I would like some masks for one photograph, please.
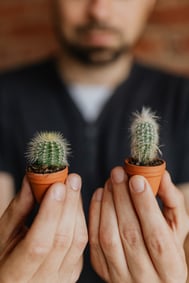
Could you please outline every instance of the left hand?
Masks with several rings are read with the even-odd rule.
[[[183,246],[184,241],[189,230],[189,219],[185,208],[183,195],[173,184],[167,172],[163,176],[158,194],[163,202],[164,208],[162,213],[147,181],[142,176],[133,176],[129,181],[122,167],[117,167],[112,170],[110,179],[107,181],[104,189],[98,189],[94,194],[92,199],[90,208],[89,237],[91,257],[91,261],[95,270],[106,282],[113,283],[144,283],[148,282],[159,283],[185,283],[187,276],[187,269]]]
[[[3,283],[58,283],[73,283],[77,281],[83,268],[83,252],[88,240],[88,234],[83,210],[81,200],[81,179],[79,175],[73,173],[68,175],[65,184],[60,183],[56,183],[50,186],[42,201],[38,212],[30,228],[28,230],[24,223],[32,208],[34,201],[30,185],[26,177],[24,179],[21,191],[17,195],[11,203],[0,219],[0,282]]]

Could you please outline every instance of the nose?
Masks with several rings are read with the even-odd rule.
[[[91,0],[89,4],[88,11],[90,17],[96,20],[100,20],[101,21],[105,20],[110,17],[111,9],[111,5],[112,0]]]

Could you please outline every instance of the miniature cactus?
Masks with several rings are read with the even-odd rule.
[[[131,150],[132,162],[137,165],[146,166],[153,165],[157,165],[157,162],[158,156],[161,152],[158,146],[159,140],[159,127],[157,121],[157,116],[148,108],[143,107],[141,113],[138,112],[134,113],[134,118],[131,127]]]
[[[157,121],[157,116],[148,108],[143,107],[141,113],[138,112],[134,113],[134,118],[131,125],[131,157],[126,159],[125,160],[125,170],[129,178],[135,175],[140,175],[146,178],[155,196],[158,191],[161,179],[166,167],[166,162],[158,156],[162,153],[159,148],[159,127]]]
[[[36,173],[50,173],[59,171],[63,169],[67,166],[68,166],[67,158],[68,152],[68,144],[67,142],[60,133],[56,132],[39,132],[41,133],[37,133],[28,145],[28,149],[26,155],[28,163],[28,165],[27,170]]]

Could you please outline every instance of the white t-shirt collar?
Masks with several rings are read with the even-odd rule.
[[[86,121],[89,122],[94,122],[98,117],[103,107],[111,96],[112,94],[112,89],[106,86],[96,85],[87,85],[73,84],[69,84],[68,87],[71,97]]]

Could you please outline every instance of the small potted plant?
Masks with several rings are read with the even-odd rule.
[[[158,190],[162,175],[165,170],[166,165],[164,160],[160,159],[161,153],[159,146],[159,126],[157,122],[157,116],[148,108],[143,107],[141,112],[136,112],[134,114],[130,130],[131,134],[131,157],[125,160],[125,167],[126,173],[130,176],[137,175],[141,175],[145,177],[148,181],[153,191],[154,195],[156,195]]]
[[[26,174],[31,185],[36,200],[40,203],[46,191],[50,185],[56,182],[60,182],[64,183],[66,178],[68,174],[68,164],[67,159],[69,148],[68,144],[61,133],[55,132],[40,132],[35,135],[33,139],[29,142],[26,154],[27,162]]]

